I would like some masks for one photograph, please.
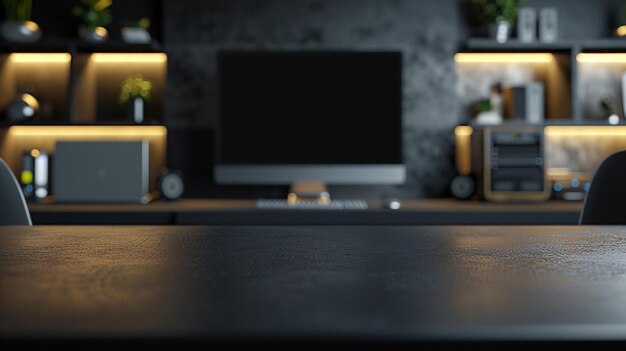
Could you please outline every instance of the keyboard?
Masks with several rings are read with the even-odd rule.
[[[360,199],[345,199],[333,200],[326,204],[315,201],[300,201],[293,204],[289,203],[287,200],[275,199],[261,199],[257,201],[257,208],[260,209],[293,210],[366,210],[368,207],[367,201]]]

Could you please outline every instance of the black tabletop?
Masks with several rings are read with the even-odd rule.
[[[602,341],[626,341],[626,227],[461,226],[449,227],[353,226],[97,227],[63,226],[55,227],[0,227],[0,342],[6,345],[52,345],[73,342],[136,342],[153,349],[165,345],[230,344],[283,343],[366,343],[370,345],[411,345],[415,343]]]

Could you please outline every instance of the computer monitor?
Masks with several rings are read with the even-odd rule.
[[[400,52],[341,51],[283,51],[279,52],[221,52],[218,56],[218,112],[214,177],[217,184],[241,184],[288,185],[297,182],[321,182],[335,185],[400,184],[404,182],[406,172],[402,158],[402,56]]]

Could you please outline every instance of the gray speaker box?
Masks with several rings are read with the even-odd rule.
[[[519,9],[518,14],[517,32],[518,40],[521,42],[528,43],[536,41],[537,35],[537,11],[533,8],[528,7],[524,7]]]
[[[539,21],[539,35],[542,42],[550,43],[555,42],[558,38],[558,14],[556,8],[543,8],[540,10]]]
[[[76,203],[144,203],[148,201],[149,185],[149,142],[145,141],[75,142],[57,142],[55,149],[53,188],[55,202]]]

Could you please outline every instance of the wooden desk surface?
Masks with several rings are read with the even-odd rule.
[[[320,342],[326,347],[348,342],[390,346],[445,342],[564,341],[626,341],[626,227],[525,227],[503,226],[476,227],[334,226],[114,227],[0,227],[0,346],[81,347],[121,340],[154,350],[167,345],[190,346],[219,343],[255,346],[257,342],[299,343]]]

